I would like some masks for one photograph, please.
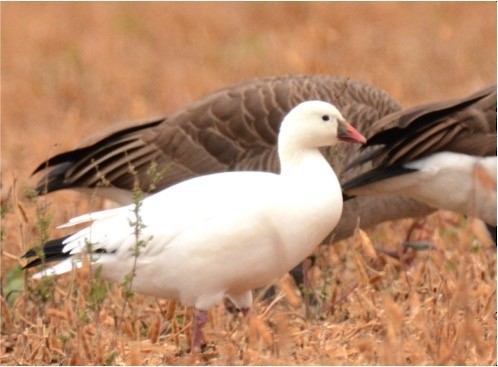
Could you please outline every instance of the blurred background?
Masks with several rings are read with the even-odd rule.
[[[83,139],[116,123],[143,119],[166,114],[220,88],[250,79],[272,75],[312,73],[348,77],[376,85],[384,89],[406,107],[421,103],[462,97],[496,81],[497,29],[496,2],[438,2],[340,3],[328,2],[194,3],[147,3],[111,2],[65,3],[1,2],[1,135],[2,203],[7,203],[2,224],[2,275],[19,263],[18,256],[38,238],[34,207],[21,194],[30,181],[29,176],[39,163],[53,155],[73,148]],[[58,192],[50,195],[51,235],[59,234],[53,227],[102,204],[71,192]],[[439,364],[443,360],[430,360],[429,364]]]
[[[284,74],[314,73],[344,76],[374,84],[386,90],[405,106],[463,96],[496,81],[496,2],[396,3],[331,3],[327,2],[285,3],[208,3],[2,3],[1,67],[2,77],[2,168],[6,181],[12,173],[24,180],[35,166],[49,155],[72,148],[83,138],[114,123],[163,115],[219,88],[257,77]]]

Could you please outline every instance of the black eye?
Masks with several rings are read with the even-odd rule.
[[[329,115],[323,115],[322,118],[323,121],[329,121],[330,118]]]

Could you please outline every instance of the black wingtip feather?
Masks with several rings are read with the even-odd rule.
[[[418,170],[406,168],[401,166],[393,166],[395,167],[383,168],[379,168],[368,171],[342,184],[342,189],[345,191],[351,190],[360,187],[364,186],[383,180],[417,171]]]
[[[36,248],[29,249],[22,257],[27,259],[37,257],[37,258],[33,260],[23,267],[23,269],[31,268],[41,264],[43,262],[47,263],[67,258],[71,256],[69,253],[63,253],[62,251],[65,245],[62,242],[70,236],[65,236],[60,238],[49,241],[43,245],[42,250],[44,255],[42,261],[42,258],[38,257],[38,252]]]
[[[35,187],[35,190],[38,195],[43,195],[48,193],[54,191],[66,188],[67,185],[64,182],[66,172],[75,162],[66,162],[55,167],[45,174],[37,183]]]
[[[35,267],[41,265],[43,262],[48,263],[56,261],[65,259],[71,256],[69,254],[61,253],[61,254],[49,256],[46,256],[44,260],[40,259],[42,258],[37,258],[33,260],[27,264],[23,267],[23,270]]]
[[[45,169],[50,168],[62,164],[71,164],[75,162],[88,152],[89,146],[85,148],[81,148],[59,154],[54,156],[38,165],[36,169],[33,171],[32,176],[39,172]]]

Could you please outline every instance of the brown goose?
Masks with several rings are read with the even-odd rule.
[[[122,204],[130,203],[130,193],[136,178],[130,171],[130,161],[145,192],[156,192],[173,184],[198,175],[229,170],[257,170],[279,172],[276,145],[277,133],[282,119],[294,106],[306,100],[317,99],[334,104],[348,121],[352,122],[359,131],[366,131],[376,121],[389,114],[400,110],[398,103],[385,92],[376,87],[348,79],[314,75],[264,78],[250,81],[220,90],[202,98],[168,116],[123,127],[91,137],[75,150],[60,154],[39,165],[35,172],[44,171],[44,175],[37,185],[37,190],[42,193],[68,188],[82,190],[98,188],[99,194]],[[335,231],[335,239],[351,236],[359,220],[364,228],[387,220],[424,215],[432,211],[428,206],[403,197],[385,197],[379,198],[361,197],[347,202],[344,208],[343,216]],[[324,150],[326,157],[335,168],[340,178],[347,158],[356,152],[356,148],[348,147],[340,154],[332,149]],[[150,173],[151,161],[156,163],[155,171],[160,173],[155,181]]]
[[[480,218],[490,225],[496,226],[496,217],[497,129],[496,124],[497,100],[496,85],[492,85],[469,96],[460,99],[423,105],[389,115],[372,126],[366,150],[354,158],[348,168],[356,168],[366,163],[372,168],[345,182],[342,187],[349,195],[383,195],[388,194],[405,195],[435,207],[455,211]]]

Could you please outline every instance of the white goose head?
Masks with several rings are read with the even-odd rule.
[[[365,143],[366,139],[348,123],[337,109],[331,104],[326,102],[313,100],[301,103],[288,113],[281,126],[279,137],[279,147],[284,148],[291,145],[294,149],[298,148],[305,149],[314,149],[325,146],[335,145],[338,139],[349,142]]]

